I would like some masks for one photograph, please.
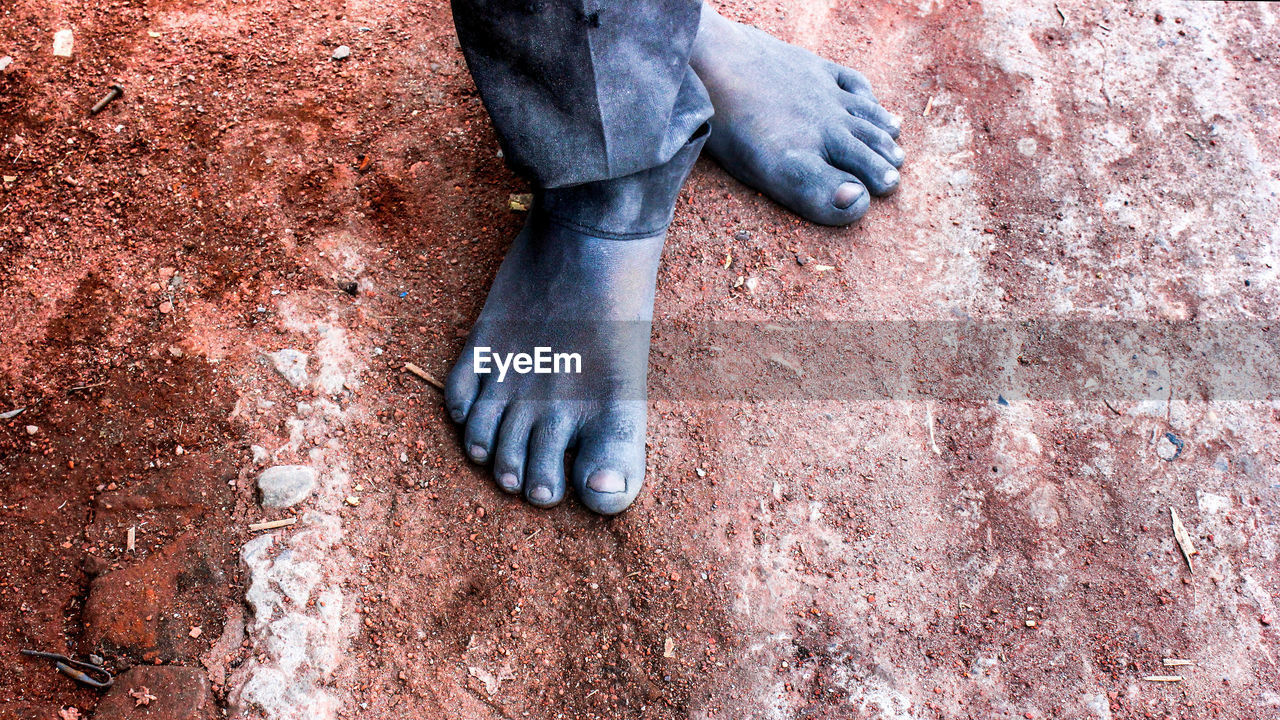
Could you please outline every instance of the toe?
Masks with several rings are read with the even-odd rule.
[[[870,83],[863,74],[853,69],[832,63],[831,68],[839,87],[849,93],[868,98],[874,103],[876,99]]]
[[[449,373],[445,383],[444,395],[446,407],[453,421],[460,424],[466,421],[472,405],[475,401],[480,387],[479,378],[474,372],[469,360],[471,353],[468,347]]]
[[[882,130],[892,139],[896,139],[900,133],[901,125],[901,118],[887,110],[872,98],[855,94],[849,94],[844,97],[845,105],[848,112],[855,117],[872,123]]]
[[[505,399],[487,398],[483,396],[474,402],[467,417],[463,441],[465,451],[469,458],[478,463],[485,463],[490,460],[505,407]]]
[[[524,484],[524,496],[531,504],[541,507],[549,507],[557,504],[563,499],[565,491],[564,457],[572,436],[572,426],[566,417],[554,414],[536,423],[530,434]]]
[[[606,515],[615,515],[630,506],[640,491],[644,477],[644,408],[633,410],[604,420],[599,425],[588,425],[580,434],[578,447],[572,470],[573,485],[582,503],[592,511]]]
[[[505,412],[499,429],[493,454],[493,465],[494,477],[500,489],[510,493],[519,493],[523,488],[524,470],[526,466],[530,432],[533,422],[533,413],[527,408],[519,406],[511,406]]]
[[[859,118],[850,118],[848,126],[854,137],[862,142],[891,164],[895,168],[900,168],[905,159],[905,153],[889,134],[879,127],[869,121]]]
[[[897,189],[900,177],[897,169],[878,153],[851,133],[843,131],[837,131],[828,139],[827,148],[828,157],[834,166],[858,177],[874,195],[886,195]]]
[[[847,225],[859,219],[869,207],[869,195],[866,189],[855,176],[833,166],[817,155],[790,155],[775,171],[780,181],[776,186],[780,189],[777,199],[793,211],[814,222],[835,226]]]

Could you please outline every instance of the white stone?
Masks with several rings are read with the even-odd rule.
[[[313,492],[316,482],[316,473],[311,467],[299,465],[282,465],[269,468],[259,475],[257,482],[262,495],[262,505],[266,507],[281,508],[290,507],[306,499]]]
[[[347,45],[342,45],[335,49],[331,57],[334,60],[344,60],[351,56],[351,50]]]
[[[53,55],[60,57],[71,57],[74,43],[73,32],[71,29],[64,29],[55,33],[53,43]]]
[[[308,354],[294,349],[286,348],[267,355],[277,372],[296,388],[302,388],[307,385],[309,378],[307,370]]]

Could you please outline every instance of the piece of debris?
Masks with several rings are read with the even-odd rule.
[[[779,354],[772,354],[766,358],[768,361],[793,373],[800,379],[804,379],[804,374],[803,369],[787,358]]]
[[[73,32],[70,28],[57,31],[54,35],[53,44],[53,55],[60,57],[71,57],[74,43]]]
[[[1025,626],[1029,628],[1035,628],[1038,626],[1038,622],[1032,619],[1028,619],[1024,621]]]
[[[747,277],[744,283],[746,288],[748,292],[754,292],[757,288],[759,284],[759,279],[756,277]]]
[[[189,637],[193,638],[198,638],[203,632],[202,627],[198,626],[193,626],[189,632]]]
[[[351,48],[345,45],[340,45],[332,53],[331,58],[336,61],[341,61],[350,57],[352,53]]]
[[[940,449],[936,443],[934,424],[934,417],[931,404],[926,404],[926,416],[930,449],[932,453],[938,456],[942,454]]]
[[[36,435],[39,431],[38,426],[32,425],[26,425],[25,428],[25,432],[29,435]]]
[[[257,523],[252,523],[248,525],[248,529],[254,532],[275,529],[294,525],[297,521],[297,517],[291,517],[276,520]]]
[[[1196,554],[1197,552],[1192,543],[1192,541],[1176,510],[1172,507],[1169,508],[1173,533],[1178,546],[1187,564],[1189,571],[1194,573],[1194,568],[1192,563],[1191,556]]]
[[[514,674],[506,667],[501,668],[496,675],[476,666],[468,666],[468,674],[476,678],[482,682],[488,695],[492,696],[496,694],[500,688],[500,684],[502,681],[514,679]]]
[[[57,670],[63,674],[84,685],[98,689],[110,688],[114,683],[115,679],[111,672],[105,668],[99,663],[78,661],[62,654],[25,649],[20,651],[22,655],[45,659],[53,662]],[[90,659],[99,659],[94,655]]]
[[[136,526],[132,526],[127,530],[126,539],[126,551],[133,552],[136,548]]]
[[[359,292],[359,286],[357,282],[353,281],[341,281],[336,284],[339,290],[353,297],[357,296]]]
[[[147,35],[153,39],[162,37],[162,33],[155,31],[147,31]]]
[[[1161,661],[1165,667],[1174,667],[1195,665],[1194,661],[1185,659],[1169,658],[1165,658]]]
[[[664,642],[664,647],[663,658],[674,658],[675,656],[674,650],[675,644],[673,638],[667,637]]]
[[[1151,676],[1147,676],[1140,678],[1145,681],[1156,682],[1181,682],[1183,678],[1177,675],[1155,675]]]
[[[1163,436],[1157,440],[1156,452],[1159,457],[1167,462],[1171,462],[1178,458],[1183,450],[1185,443],[1179,438],[1171,432],[1166,432]]]
[[[728,269],[732,266],[733,260],[732,253],[726,252],[723,264],[724,269]]]
[[[7,56],[0,57],[0,72],[4,71],[9,67],[13,60],[11,56],[5,55]]]
[[[125,89],[119,84],[112,84],[105,95],[90,109],[90,114],[95,115],[105,109],[109,104],[123,95]]]
[[[25,411],[26,407],[22,407],[13,410],[2,413],[0,413],[0,420],[6,420],[14,418],[20,414]]]
[[[127,694],[135,700],[135,707],[140,707],[149,705],[152,700],[157,700],[156,696],[152,695],[146,685],[141,687],[129,690]]]
[[[18,176],[14,176],[5,175],[3,178],[3,183],[10,184],[14,183],[18,180]]]
[[[922,117],[928,117],[932,110],[934,103],[934,98],[931,96],[928,100],[922,114]]]
[[[412,362],[406,362],[403,369],[418,377],[430,385],[439,390],[444,390],[444,385],[436,378]]]
[[[77,708],[73,706],[66,706],[59,710],[59,720],[81,720],[82,716]]]
[[[825,272],[830,271],[835,269],[835,266],[823,264],[817,264],[812,267],[815,272]]]
[[[531,209],[533,202],[533,197],[532,193],[514,193],[509,195],[509,206],[512,211],[521,212],[526,212]]]
[[[345,503],[350,506],[355,507],[359,505],[361,501],[359,497],[348,495],[345,499]]]

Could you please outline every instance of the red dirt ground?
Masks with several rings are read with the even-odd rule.
[[[52,718],[68,706],[90,716],[99,699],[17,649],[102,654],[115,670],[146,663],[204,668],[219,710],[256,718],[265,710],[233,703],[240,670],[268,655],[250,632],[240,551],[252,522],[281,516],[257,507],[251,444],[269,448],[274,462],[341,464],[350,475],[341,557],[327,572],[344,580],[347,656],[325,683],[345,717],[725,718],[1280,717],[1277,614],[1280,483],[1273,384],[1261,398],[1215,397],[1151,356],[1158,398],[1085,391],[1110,366],[1062,333],[949,360],[931,326],[1033,320],[1270,322],[1275,318],[1280,131],[1280,16],[1266,5],[955,2],[727,2],[723,11],[868,73],[883,103],[905,116],[903,189],[850,230],[809,227],[703,162],[683,193],[661,272],[651,385],[649,485],[634,509],[614,520],[589,516],[574,504],[539,512],[495,491],[483,470],[466,464],[435,391],[400,369],[409,360],[443,376],[521,219],[507,199],[527,188],[506,170],[455,42],[446,5],[375,0],[169,0],[58,4],[13,0],[0,9],[0,145],[0,411],[26,409],[0,425],[0,718]],[[805,327],[852,320],[906,339],[900,346],[866,339],[817,354],[764,350],[773,323]],[[291,346],[341,365],[347,385],[330,391],[286,386],[261,356]],[[1171,540],[1169,507],[1183,516],[1200,552],[1190,573]],[[877,388],[845,396],[780,389],[838,376]],[[1270,381],[1279,354],[1269,335],[1244,359]],[[1033,372],[1081,391],[1041,397],[1025,379]],[[741,330],[715,349],[698,334],[711,321]],[[113,80],[127,93],[96,117],[86,111]],[[342,411],[332,423],[300,423],[326,397]],[[73,58],[52,57],[53,32],[75,29]],[[1172,463],[1158,455],[1165,432],[1186,442]],[[327,347],[320,324],[341,329],[343,342]]]

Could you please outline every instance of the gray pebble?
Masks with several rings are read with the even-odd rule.
[[[306,499],[313,492],[316,481],[315,471],[308,466],[296,465],[282,465],[269,468],[260,474],[257,481],[262,497],[261,503],[264,507],[281,508],[290,507]]]

